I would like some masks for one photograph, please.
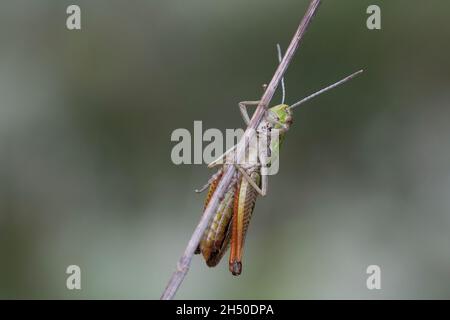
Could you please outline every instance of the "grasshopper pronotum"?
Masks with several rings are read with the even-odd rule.
[[[195,192],[201,192],[209,188],[205,203],[205,209],[221,178],[226,166],[232,165],[237,167],[233,182],[221,201],[202,238],[196,251],[197,254],[201,252],[208,266],[213,267],[219,263],[229,246],[231,247],[229,262],[230,272],[234,275],[240,275],[242,271],[242,256],[245,237],[258,195],[266,196],[268,187],[268,168],[276,159],[281,144],[292,123],[292,110],[296,107],[313,98],[352,79],[364,70],[360,70],[343,79],[308,96],[290,106],[284,103],[285,95],[284,81],[282,78],[282,103],[268,109],[264,118],[256,130],[257,136],[262,138],[256,148],[249,146],[246,151],[249,159],[256,159],[256,162],[235,163],[234,158],[236,146],[230,149],[207,166],[210,168],[221,165],[217,173],[213,175],[206,185]],[[238,104],[244,121],[248,125],[250,121],[247,109],[248,106],[257,106],[260,101],[243,101]],[[273,131],[277,131],[279,139],[268,139],[269,134]],[[281,50],[277,45],[279,62],[281,60]]]

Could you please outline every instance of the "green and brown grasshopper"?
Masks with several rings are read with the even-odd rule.
[[[282,103],[268,109],[264,118],[256,129],[257,143],[249,144],[246,151],[246,161],[236,164],[235,157],[237,145],[227,151],[208,165],[209,168],[220,166],[218,172],[213,175],[206,185],[195,192],[201,192],[209,188],[205,203],[206,208],[227,166],[233,165],[237,168],[232,184],[222,199],[201,240],[196,251],[197,254],[202,253],[207,265],[213,267],[218,264],[230,245],[229,270],[234,275],[240,275],[242,271],[242,257],[245,238],[258,195],[266,196],[268,188],[268,177],[270,168],[277,159],[279,150],[286,133],[292,124],[294,108],[315,97],[351,79],[363,71],[359,70],[343,79],[295,103],[290,106],[284,103],[285,91],[283,78],[282,87],[283,94]],[[257,106],[260,101],[243,101],[238,104],[244,121],[248,126],[250,119],[247,109],[248,106]],[[281,62],[281,52],[278,45],[278,57]]]

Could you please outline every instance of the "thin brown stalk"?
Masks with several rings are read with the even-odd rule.
[[[203,214],[196,228],[193,233],[183,254],[179,260],[175,271],[172,275],[161,297],[162,300],[172,299],[175,295],[188,272],[194,253],[201,238],[209,222],[227,191],[230,187],[236,170],[234,166],[228,166],[222,177]],[[243,159],[247,145],[259,124],[263,118],[269,104],[276,90],[279,83],[287,69],[294,55],[302,40],[304,35],[312,20],[322,0],[312,0],[298,28],[289,45],[283,58],[265,91],[257,108],[243,136],[244,142],[240,144],[237,150],[236,159],[238,163]]]

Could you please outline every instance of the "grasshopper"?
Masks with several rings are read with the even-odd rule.
[[[308,96],[290,106],[284,103],[285,97],[284,79],[282,79],[282,100],[281,104],[269,108],[256,131],[258,143],[249,145],[247,150],[245,159],[253,159],[257,161],[245,161],[241,163],[236,163],[235,156],[237,145],[231,148],[218,158],[209,164],[209,168],[220,166],[218,170],[200,190],[194,190],[198,192],[202,192],[209,188],[206,198],[204,210],[208,204],[226,168],[231,165],[237,168],[231,185],[221,200],[214,216],[211,220],[196,250],[196,254],[202,253],[207,265],[212,268],[217,265],[230,246],[229,269],[234,276],[241,275],[243,249],[245,238],[258,195],[266,196],[268,188],[268,171],[270,167],[277,159],[280,146],[293,121],[293,109],[307,101],[351,79],[364,70],[360,70],[343,79]],[[244,101],[239,103],[239,108],[244,121],[248,126],[250,120],[247,107],[259,105],[259,101]],[[281,50],[277,44],[279,62],[281,62]],[[277,133],[276,139],[271,139],[273,131]]]

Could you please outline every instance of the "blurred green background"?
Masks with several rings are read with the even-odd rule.
[[[174,165],[170,160],[172,130],[179,128],[193,129],[193,120],[203,120],[203,128],[235,128],[244,126],[236,103],[261,97],[261,85],[269,81],[276,66],[276,42],[286,48],[308,4],[308,0],[231,0],[43,1],[10,0],[0,3],[0,298],[119,298],[158,299],[200,216],[204,197],[193,192],[213,174],[203,165]],[[270,179],[269,196],[258,200],[246,242],[243,274],[237,278],[230,275],[226,260],[212,270],[197,256],[176,298],[243,299],[450,298],[450,58],[449,1],[399,1],[356,0],[352,1],[324,1],[286,75],[287,99],[290,103],[362,67],[364,75],[298,109],[282,151],[280,173]],[[366,9],[371,3],[382,6],[382,30],[373,32],[366,28]],[[78,4],[82,11],[82,31],[68,31],[65,26],[67,5]],[[82,290],[66,290],[66,266],[78,264],[82,271]],[[366,289],[366,268],[375,263],[382,269],[382,290]],[[278,92],[273,103],[281,101]]]

